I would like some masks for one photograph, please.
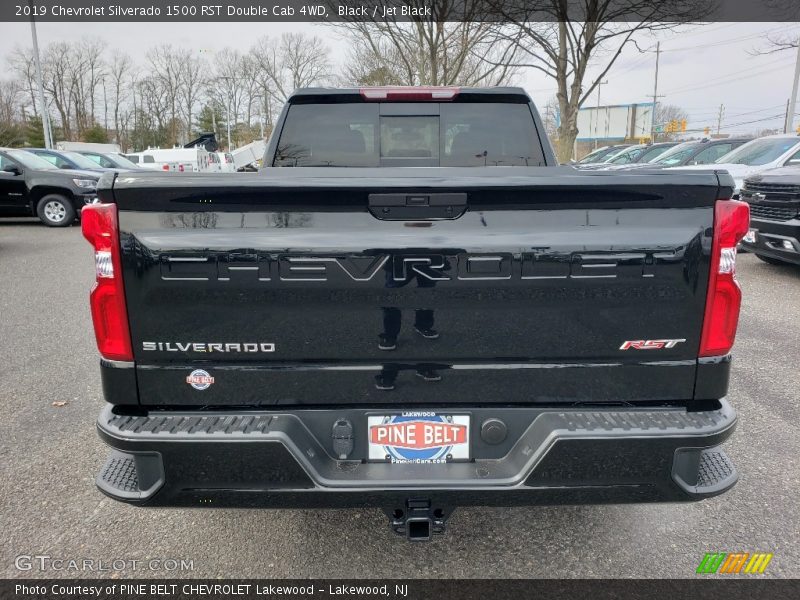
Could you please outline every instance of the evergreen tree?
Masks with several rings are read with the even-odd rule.
[[[40,148],[45,148],[45,141],[42,118],[41,116],[30,116],[27,120],[24,133],[25,141],[25,145],[29,147]]]
[[[85,132],[84,138],[86,142],[101,143],[108,143],[109,140],[107,131],[99,124],[95,124]]]

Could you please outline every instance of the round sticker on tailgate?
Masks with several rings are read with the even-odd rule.
[[[186,378],[186,383],[190,384],[195,390],[204,390],[214,383],[215,379],[207,371],[200,369],[196,369],[190,373]]]

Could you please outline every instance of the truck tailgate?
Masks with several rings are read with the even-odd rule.
[[[570,168],[490,168],[272,169],[257,175],[121,175],[100,197],[118,205],[124,279],[140,404],[165,406],[354,405],[452,405],[644,402],[693,398],[708,275],[714,200],[726,195],[715,172],[615,174],[578,172]]]

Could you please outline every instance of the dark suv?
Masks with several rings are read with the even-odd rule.
[[[771,264],[781,264],[785,263],[800,264],[800,165],[779,168],[762,172],[745,179],[740,195],[741,199],[750,204],[751,220],[750,230],[741,243],[744,248],[756,254],[758,258]]]
[[[79,215],[82,207],[97,200],[96,189],[100,172],[71,169],[60,169],[43,159],[25,150],[0,148],[0,216],[38,216],[45,225],[57,227],[70,225]]]

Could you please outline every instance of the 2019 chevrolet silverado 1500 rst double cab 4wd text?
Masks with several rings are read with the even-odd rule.
[[[382,507],[395,531],[416,540],[440,531],[455,506],[698,500],[731,488],[737,473],[720,446],[733,431],[737,416],[725,396],[741,295],[734,274],[736,245],[748,229],[748,205],[730,200],[734,181],[724,172],[582,172],[557,165],[533,103],[521,89],[379,88],[357,90],[307,89],[291,95],[269,143],[263,171],[257,174],[163,176],[159,173],[105,175],[99,184],[100,204],[83,209],[83,232],[96,251],[97,283],[91,298],[106,404],[97,422],[100,436],[113,450],[96,483],[111,498],[147,506]]]

